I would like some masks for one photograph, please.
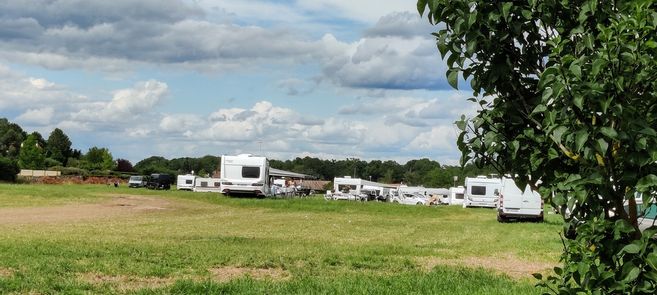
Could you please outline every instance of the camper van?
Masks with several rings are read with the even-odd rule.
[[[156,174],[151,174],[146,186],[147,186],[148,189],[154,189],[161,190],[159,189],[168,190],[170,189],[171,179],[170,175],[166,174],[154,173]]]
[[[196,178],[194,184],[193,189],[191,189],[195,192],[221,192],[221,179],[217,178]]]
[[[177,177],[177,181],[176,185],[178,190],[193,190],[195,182],[197,176],[189,174],[185,174],[187,175],[178,175]]]
[[[128,186],[131,188],[136,188],[145,187],[147,183],[145,176],[137,175],[135,176],[130,176],[128,183]]]
[[[524,191],[517,186],[513,179],[502,177],[502,185],[499,194],[499,203],[497,220],[500,222],[504,222],[510,219],[530,219],[542,222],[544,218],[543,213],[543,202],[539,193],[531,189],[529,185],[526,185]]]
[[[466,177],[465,180],[465,194],[463,204],[463,208],[472,207],[488,207],[493,208],[497,207],[498,201],[498,195],[501,188],[502,181],[498,178],[488,178],[485,176],[479,176],[474,178]]]
[[[270,189],[269,164],[266,157],[255,156],[248,154],[242,154],[235,156],[222,155],[221,160],[221,193],[228,195],[234,195],[239,194],[243,195],[266,196],[270,196]]]

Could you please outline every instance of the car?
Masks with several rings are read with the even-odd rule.
[[[146,180],[147,179],[143,176],[139,175],[140,176],[130,176],[128,183],[128,186],[131,188],[136,188],[145,187],[147,183]]]
[[[417,193],[402,193],[401,195],[392,197],[392,202],[395,203],[409,205],[424,205],[427,203],[427,199],[424,195]]]

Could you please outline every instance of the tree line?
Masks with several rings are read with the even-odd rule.
[[[85,153],[73,148],[70,138],[60,128],[55,128],[46,139],[37,132],[27,133],[18,125],[2,118],[0,124],[0,180],[14,180],[20,169],[45,169],[62,171],[63,175],[104,175],[120,173],[148,175],[153,173],[184,174],[193,172],[202,176],[211,176],[219,169],[221,157],[209,155],[197,158],[187,157],[169,159],[159,156],[153,156],[142,160],[133,166],[131,162],[125,159],[114,159],[108,148],[92,147]],[[446,187],[463,184],[464,177],[491,173],[490,169],[476,167],[469,164],[462,168],[458,166],[442,165],[438,162],[427,158],[411,160],[403,164],[390,160],[384,161],[378,160],[366,161],[355,158],[349,158],[342,160],[327,160],[311,157],[297,158],[290,160],[282,160],[270,159],[270,167],[310,175],[318,179],[331,180],[335,177],[350,176],[385,183],[403,183],[409,185],[420,185],[428,187]]]

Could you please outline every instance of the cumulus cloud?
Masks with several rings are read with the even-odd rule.
[[[0,63],[0,110],[5,109],[10,109],[23,111],[27,108],[44,110],[39,106],[64,105],[88,101],[85,96],[73,93],[68,90],[64,87],[42,78],[29,77],[24,74],[17,72]]]
[[[55,110],[51,107],[43,107],[45,108],[33,109],[29,109],[15,119],[19,122],[36,125],[45,125],[50,124],[54,114]]]
[[[409,39],[418,36],[429,38],[431,33],[440,28],[432,26],[427,20],[420,17],[418,13],[404,12],[395,12],[381,17],[375,25],[365,30],[364,35],[366,37],[400,37]]]
[[[157,105],[168,92],[168,87],[165,83],[153,80],[143,82],[139,82],[132,88],[118,90],[114,92],[112,99],[108,102],[102,102],[98,101],[90,103],[76,113],[71,116],[73,120],[87,122],[91,121],[98,122],[120,122],[125,123],[133,121],[145,112],[150,111],[153,107]]]

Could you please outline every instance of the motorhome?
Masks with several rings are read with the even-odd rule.
[[[485,176],[479,176],[474,178],[468,177],[465,178],[465,192],[463,204],[462,203],[463,208],[472,207],[486,207],[495,208],[498,204],[498,196],[502,182],[500,178],[489,178]]]
[[[509,178],[503,177],[501,181],[502,185],[498,194],[499,198],[498,214],[497,219],[499,222],[503,222],[513,219],[531,219],[537,221],[542,222],[544,218],[543,213],[543,202],[539,193],[531,189],[531,187],[527,184],[524,191],[517,186],[513,179]]]
[[[441,201],[442,204],[451,205],[462,205],[464,200],[465,189],[462,185],[457,187],[451,187],[447,196],[444,196],[442,200]]]
[[[195,179],[193,189],[191,189],[195,192],[221,192],[221,179],[217,178],[200,178],[200,177]]]
[[[427,188],[419,186],[409,186],[403,185],[398,187],[397,191],[397,195],[418,193],[422,195],[427,196]]]
[[[176,185],[178,190],[193,190],[197,176],[191,174],[187,174],[185,175],[178,175]]]
[[[265,196],[270,196],[270,190],[269,163],[266,157],[256,156],[248,154],[242,154],[235,156],[222,155],[221,160],[221,193],[228,195],[234,195],[238,194],[242,195]]]

